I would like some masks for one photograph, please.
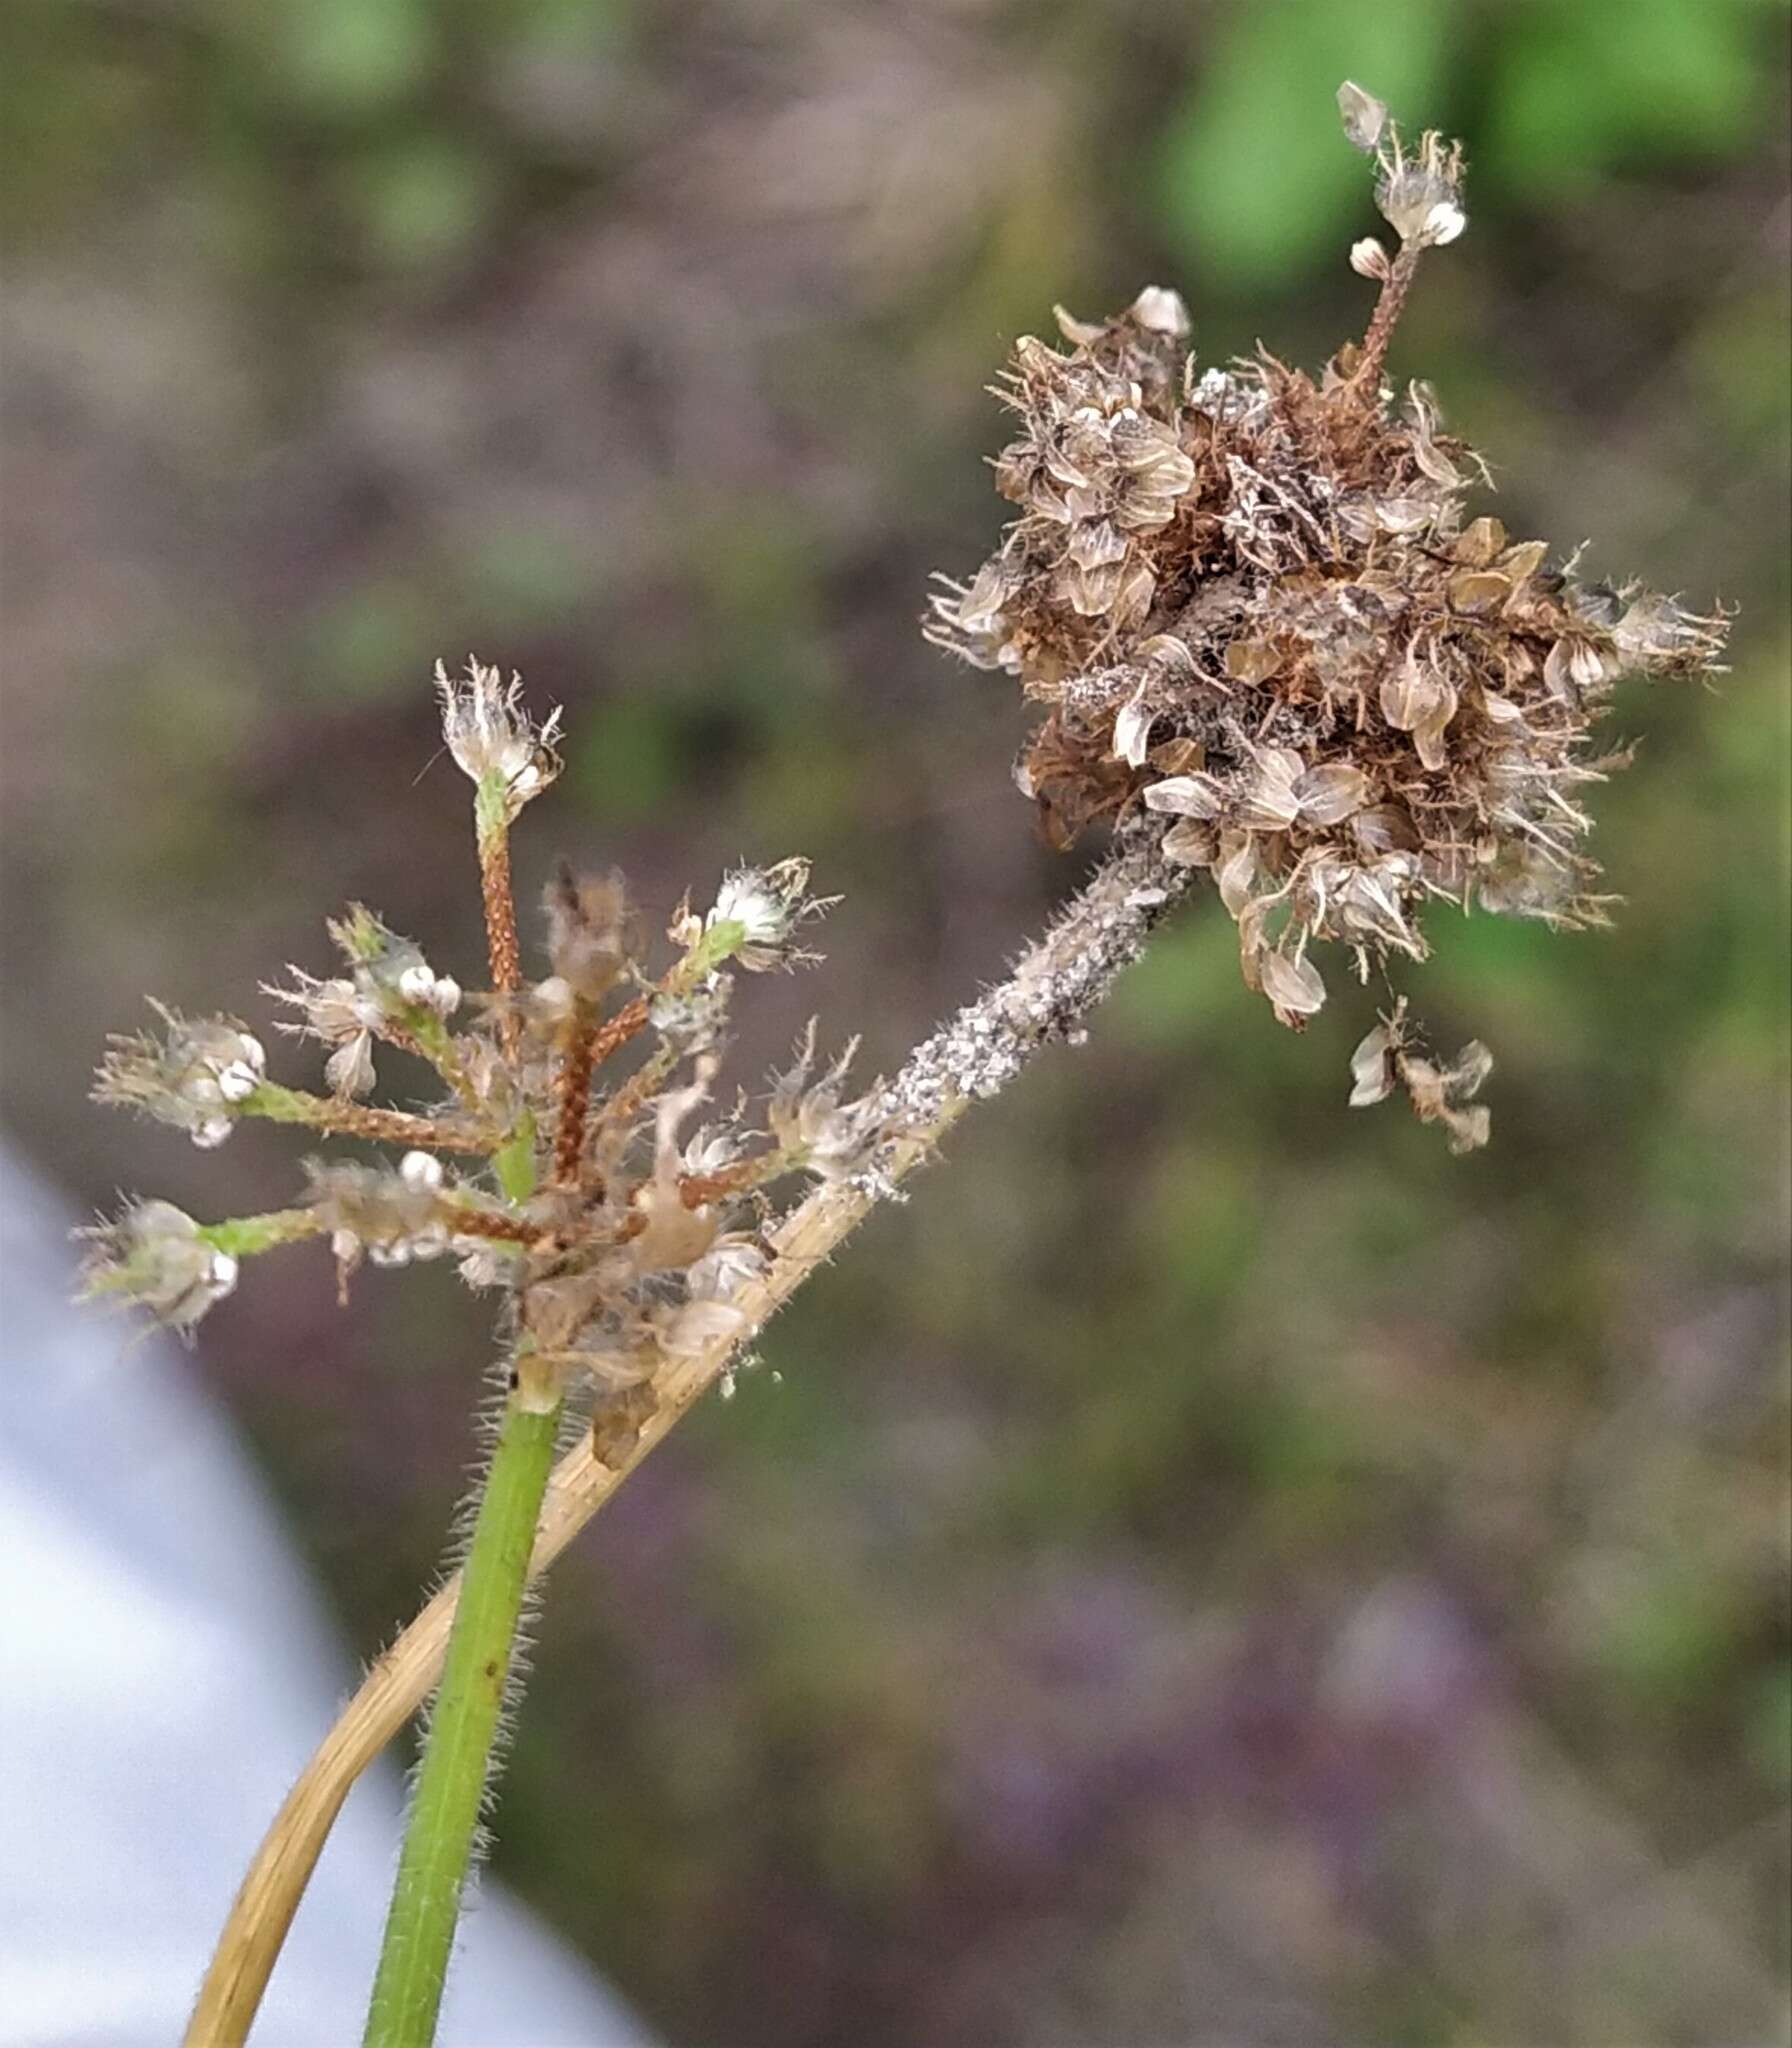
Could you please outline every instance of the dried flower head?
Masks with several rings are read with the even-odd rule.
[[[849,1100],[844,1084],[859,1045],[856,1039],[815,1079],[816,1025],[812,1018],[795,1048],[792,1065],[777,1081],[768,1108],[768,1124],[788,1155],[821,1180],[844,1179],[864,1169],[879,1138],[879,1092],[875,1087]]]
[[[197,1222],[171,1202],[156,1200],[130,1203],[117,1218],[81,1233],[93,1246],[82,1271],[81,1298],[145,1308],[160,1321],[187,1335],[210,1307],[233,1291],[240,1267],[237,1258],[208,1241]]]
[[[1408,157],[1385,104],[1349,80],[1338,89],[1338,105],[1347,140],[1377,161],[1376,205],[1407,247],[1443,246],[1459,236],[1468,222],[1460,201],[1464,167],[1460,144],[1447,143],[1434,130],[1425,132],[1415,155]]]
[[[1479,458],[1444,431],[1435,397],[1417,382],[1394,404],[1380,366],[1419,253],[1461,232],[1461,152],[1430,134],[1408,153],[1380,103],[1351,85],[1339,96],[1349,138],[1376,157],[1378,204],[1402,240],[1398,256],[1359,241],[1352,264],[1383,286],[1365,344],[1344,347],[1316,380],[1268,356],[1197,375],[1180,300],[1156,287],[1102,324],[1057,318],[1065,347],[1021,339],[999,394],[1020,418],[1020,434],[996,459],[996,487],[1019,508],[994,554],[966,584],[941,579],[928,636],[979,667],[1004,669],[1045,712],[1015,771],[1055,843],[1066,846],[1091,821],[1162,813],[1166,857],[1209,872],[1239,931],[1243,977],[1295,1029],[1327,999],[1316,943],[1341,945],[1358,977],[1426,952],[1422,913],[1432,898],[1572,927],[1606,920],[1582,793],[1622,759],[1590,752],[1590,734],[1619,677],[1708,675],[1722,650],[1725,622],[1633,585],[1585,584],[1546,545],[1468,511]],[[1390,1070],[1421,1114],[1469,1143],[1485,1135],[1485,1110],[1463,1111],[1471,1078],[1404,1047]]]
[[[261,1086],[267,1069],[264,1046],[237,1020],[223,1016],[192,1021],[152,1000],[165,1028],[160,1039],[151,1034],[114,1035],[96,1078],[92,1099],[109,1105],[129,1107],[186,1131],[196,1146],[210,1150],[228,1138],[238,1112]]]
[[[327,1233],[339,1263],[352,1267],[365,1252],[376,1264],[399,1265],[442,1255],[450,1248],[450,1212],[441,1197],[445,1179],[439,1161],[419,1150],[408,1153],[395,1169],[345,1161],[306,1161],[311,1207]]]
[[[801,925],[821,917],[838,898],[807,898],[810,862],[794,857],[764,869],[741,867],[725,875],[712,907],[702,922],[709,949],[717,959],[727,958],[751,973],[808,964],[818,957],[794,945],[793,936]]]
[[[300,1011],[301,1022],[280,1021],[276,1028],[291,1035],[312,1037],[334,1048],[324,1070],[334,1092],[344,1098],[365,1096],[374,1085],[373,1043],[380,1035],[414,1050],[416,1033],[453,1016],[463,996],[454,978],[434,972],[415,943],[395,935],[365,906],[353,905],[344,919],[327,921],[327,929],[349,965],[349,976],[319,979],[290,964],[291,988],[262,983],[262,992]]]
[[[1464,1047],[1452,1064],[1441,1068],[1410,1049],[1404,998],[1360,1042],[1351,1059],[1352,1084],[1350,1107],[1367,1107],[1387,1098],[1398,1084],[1405,1090],[1420,1121],[1443,1123],[1449,1134],[1451,1151],[1462,1153],[1487,1143],[1491,1113],[1472,1100],[1492,1070],[1492,1053],[1477,1040]]]
[[[538,728],[521,708],[521,678],[514,675],[506,685],[497,669],[469,658],[465,677],[451,677],[438,661],[435,678],[446,744],[459,767],[477,784],[489,784],[502,792],[506,822],[512,822],[524,805],[548,786],[560,772],[561,763],[554,746],[560,730],[561,710],[557,707]]]

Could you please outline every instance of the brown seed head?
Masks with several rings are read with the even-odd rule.
[[[1105,324],[1058,318],[1066,347],[1021,340],[1000,393],[1022,426],[996,463],[997,488],[1020,508],[990,560],[965,584],[941,579],[927,634],[977,666],[1007,671],[1045,712],[1016,769],[1052,840],[1066,846],[1089,822],[1153,810],[1175,818],[1164,847],[1179,862],[1209,869],[1239,930],[1244,978],[1295,1029],[1326,999],[1313,941],[1340,943],[1363,979],[1392,953],[1424,957],[1423,910],[1433,897],[1571,926],[1605,921],[1580,793],[1616,762],[1589,754],[1590,733],[1621,675],[1705,675],[1721,653],[1726,623],[1634,586],[1583,585],[1543,541],[1509,536],[1498,518],[1468,515],[1479,458],[1444,432],[1434,396],[1417,383],[1393,406],[1349,346],[1315,379],[1268,356],[1197,375],[1180,300],[1154,288]],[[1451,238],[1436,208],[1457,203],[1460,155],[1431,136],[1410,159],[1357,107],[1362,132],[1375,128],[1383,203],[1410,221],[1410,244]]]

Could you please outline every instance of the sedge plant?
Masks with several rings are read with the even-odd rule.
[[[113,1041],[95,1091],[214,1147],[254,1116],[384,1148],[383,1158],[312,1159],[296,1201],[266,1213],[203,1224],[163,1200],[135,1201],[90,1233],[89,1295],[141,1306],[184,1333],[237,1284],[243,1261],[310,1239],[328,1246],[344,1295],[358,1266],[447,1258],[493,1307],[506,1389],[459,1568],[374,1667],[287,1801],[248,1872],[198,1998],[187,2041],[217,2048],[244,2041],[310,1871],[353,1779],[427,1702],[427,1721],[365,2035],[369,2048],[419,2048],[433,2040],[464,1893],[490,1807],[525,1589],[705,1392],[730,1386],[774,1313],[923,1162],[969,1105],[1004,1088],[1044,1045],[1082,1038],[1085,1019],[1179,901],[1208,879],[1237,928],[1243,979],[1295,1030],[1349,980],[1375,987],[1348,1098],[1361,1107],[1398,1094],[1462,1152],[1487,1142],[1486,1047],[1434,1053],[1390,972],[1425,955],[1424,912],[1437,902],[1573,927],[1605,920],[1584,793],[1622,758],[1593,751],[1593,728],[1619,677],[1711,674],[1724,622],[1633,586],[1598,582],[1468,503],[1484,472],[1423,384],[1391,385],[1387,354],[1420,258],[1464,230],[1462,152],[1431,132],[1409,147],[1375,98],[1350,84],[1338,96],[1347,138],[1373,161],[1376,202],[1396,241],[1359,240],[1349,262],[1380,289],[1365,335],[1311,376],[1271,357],[1201,368],[1182,299],[1155,286],[1100,323],[1057,314],[1061,345],[1023,337],[999,390],[1019,424],[994,473],[1015,514],[984,565],[933,594],[926,631],[953,654],[1014,679],[1041,714],[1014,772],[1054,844],[1101,826],[1109,848],[1042,937],[884,1081],[852,1083],[852,1044],[808,1033],[759,1097],[722,1090],[729,1013],[742,979],[803,965],[824,910],[801,858],[741,868],[675,909],[655,946],[618,877],[559,870],[544,895],[541,972],[528,971],[510,882],[510,830],[557,776],[560,714],[532,717],[517,679],[479,662],[436,679],[446,747],[469,780],[491,986],[469,995],[363,906],[329,924],[337,965],[266,986],[286,1031],[325,1048],[320,1090],[275,1080],[261,1038],[237,1017],[159,1014],[155,1031]],[[432,1099],[412,1109],[372,1104],[382,1047],[418,1056],[436,1076]]]

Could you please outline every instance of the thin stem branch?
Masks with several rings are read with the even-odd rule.
[[[470,1123],[376,1107],[343,1098],[327,1097],[265,1081],[235,1108],[238,1115],[257,1117],[279,1123],[304,1125],[327,1133],[424,1149],[465,1154],[486,1154],[493,1148],[493,1132]]]
[[[593,1067],[600,1067],[645,1027],[650,1017],[650,1003],[645,997],[636,997],[597,1027],[592,1037],[591,1058]]]
[[[528,1573],[540,1574],[867,1214],[928,1158],[971,1101],[997,1093],[1045,1043],[1072,1036],[1198,871],[1165,864],[1154,825],[1137,842],[1115,851],[1010,974],[917,1048],[883,1096],[883,1124],[889,1135],[872,1172],[817,1187],[773,1231],[769,1267],[731,1298],[742,1325],[692,1353],[663,1359],[650,1384],[654,1403],[633,1440],[612,1465],[599,1459],[589,1435],[563,1458],[549,1481]],[[255,1856],[221,1936],[185,2038],[185,2048],[241,2048],[311,1872],[351,1785],[423,1702],[439,1676],[460,1592],[458,1577],[441,1588],[376,1664],[294,1787]]]
[[[321,1235],[327,1226],[313,1208],[296,1208],[231,1218],[217,1223],[199,1226],[199,1236],[219,1250],[237,1258],[250,1257]]]
[[[418,1056],[436,1068],[469,1113],[477,1118],[483,1115],[483,1103],[457,1039],[443,1019],[419,1005],[411,1009],[409,1028],[396,1028],[388,1022],[381,1034],[391,1044]]]
[[[510,868],[508,793],[504,774],[492,769],[479,779],[475,793],[475,832],[493,990],[500,999],[498,1027],[506,1052],[514,1059],[520,1037],[520,1020],[512,1006],[501,999],[515,995],[521,980],[521,961]]]
[[[574,1021],[562,1056],[558,1081],[559,1096],[551,1178],[556,1187],[577,1187],[594,1066],[595,1030],[581,1018]]]
[[[1402,241],[1391,261],[1362,343],[1361,356],[1352,381],[1365,387],[1373,400],[1379,386],[1391,340],[1416,273],[1420,250]]]
[[[626,1131],[643,1104],[648,1101],[677,1065],[678,1054],[675,1048],[662,1041],[613,1092],[594,1103],[588,1118],[580,1177],[581,1188],[590,1193],[600,1183],[603,1140],[615,1133]]]

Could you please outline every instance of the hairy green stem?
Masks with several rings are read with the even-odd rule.
[[[494,1770],[493,1752],[513,1660],[522,1600],[563,1405],[559,1386],[526,1369],[524,1338],[482,1490],[468,1552],[461,1569],[461,1594],[415,1784],[364,2035],[365,2048],[427,2048],[433,2039],[482,1807]],[[527,1200],[535,1185],[533,1115],[525,1109],[513,1134],[491,1159],[505,1194],[513,1203]]]
[[[426,2048],[432,2042],[508,1681],[527,1570],[556,1439],[561,1403],[545,1407],[526,1381],[507,1401],[462,1573],[461,1594],[418,1773],[364,2038],[364,2048]]]
[[[321,1235],[326,1226],[313,1208],[294,1208],[232,1218],[198,1227],[199,1238],[236,1258],[260,1255],[270,1250]]]

